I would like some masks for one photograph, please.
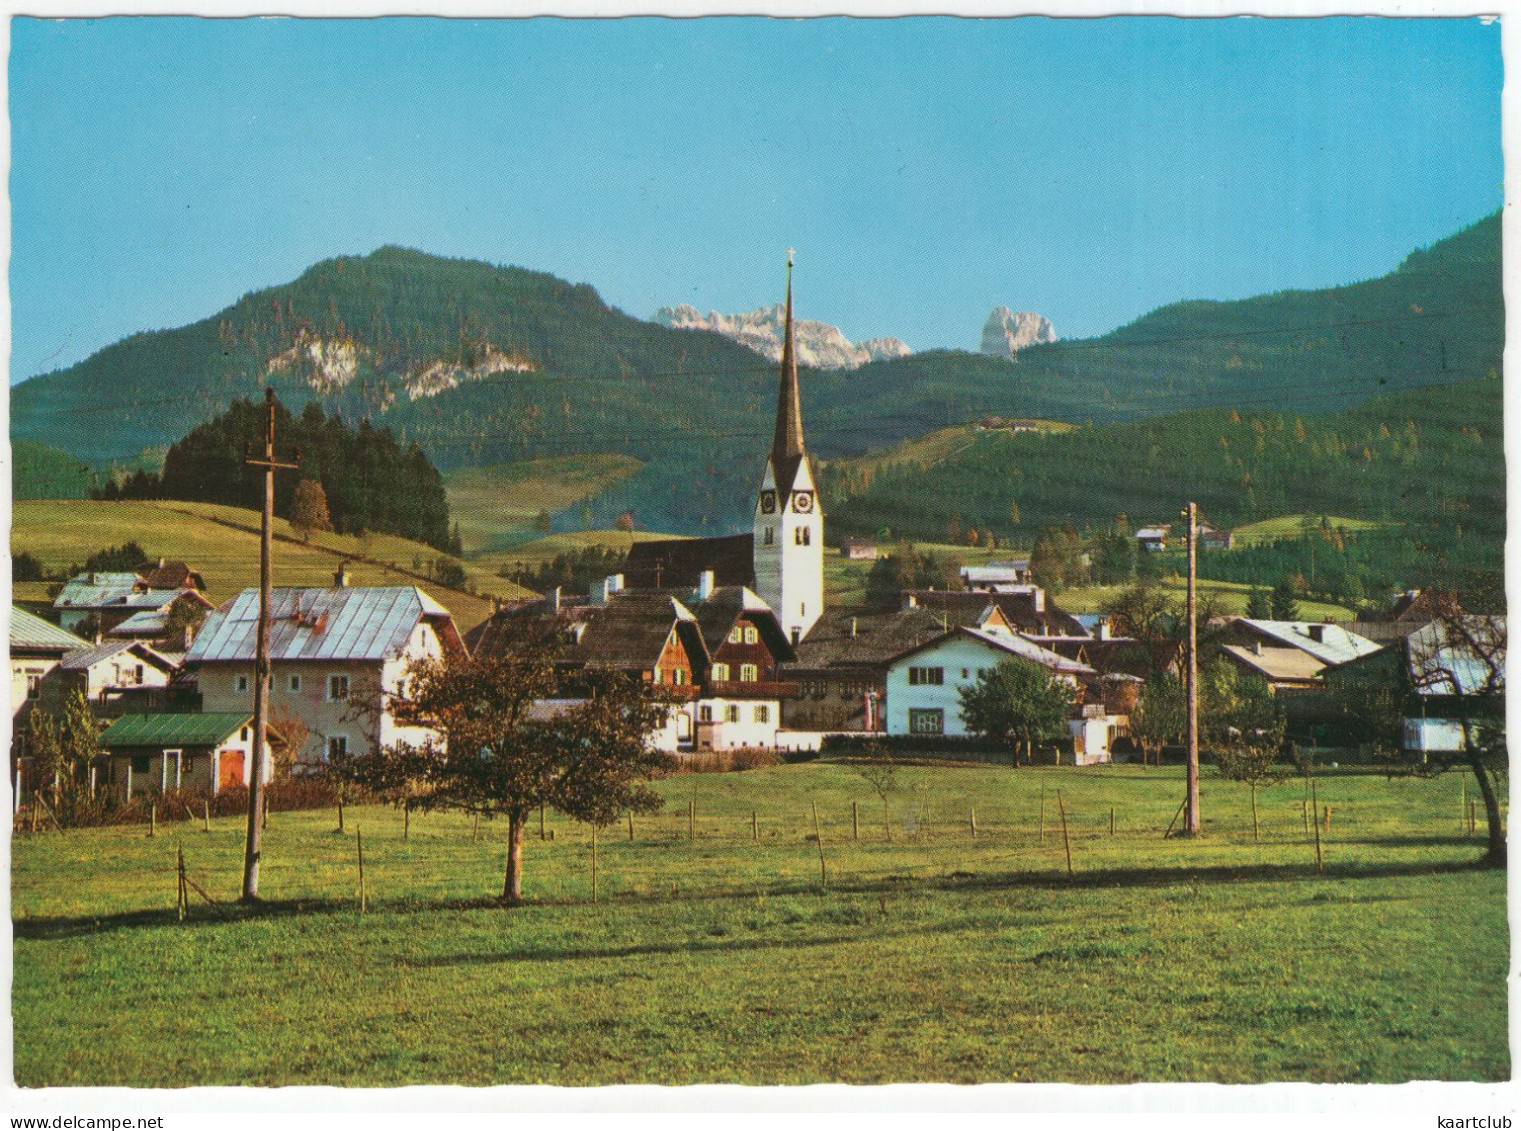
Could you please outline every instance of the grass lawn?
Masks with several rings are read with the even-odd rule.
[[[1306,1081],[1498,1080],[1508,1078],[1505,874],[1474,870],[1482,846],[1459,833],[1460,779],[1390,782],[1377,775],[1327,771],[1318,780],[1320,800],[1333,808],[1324,875],[1316,874],[1297,781],[1260,792],[1263,840],[1253,843],[1246,789],[1205,775],[1203,839],[1161,839],[1183,789],[1178,768],[901,768],[892,801],[893,842],[884,839],[881,804],[849,766],[818,764],[665,779],[666,812],[600,834],[597,903],[592,904],[589,829],[550,813],[551,841],[528,835],[524,907],[507,911],[489,902],[499,888],[503,831],[447,815],[414,816],[408,840],[393,809],[350,809],[347,834],[336,833],[333,811],[272,814],[266,836],[262,910],[223,920],[199,902],[186,924],[174,919],[174,852],[184,847],[191,876],[224,900],[238,890],[241,821],[163,825],[153,840],[136,827],[17,837],[13,842],[15,1074],[20,1085],[399,1084],[981,1081]],[[371,906],[366,916],[355,907],[355,825],[362,826]],[[822,891],[811,807],[817,803],[830,882]],[[1057,795],[1069,819],[1073,876],[1067,875]],[[859,802],[860,840],[852,839],[851,802]]]
[[[1233,532],[1235,546],[1248,546],[1301,537],[1306,519],[1312,523],[1315,531],[1319,531],[1320,515],[1290,514],[1262,520],[1235,528]],[[1327,517],[1332,528],[1344,528],[1349,534],[1380,528],[1388,524],[1373,521],[1332,515]]]
[[[1222,612],[1243,615],[1254,587],[1245,583],[1200,579],[1197,584],[1200,596],[1214,595]],[[1062,608],[1079,612],[1097,611],[1103,604],[1131,586],[1090,586],[1062,591],[1056,598]],[[1295,600],[1302,620],[1346,621],[1354,618],[1353,611],[1343,606],[1300,597]],[[1185,577],[1169,576],[1155,581],[1155,587],[1175,600],[1181,608],[1186,600],[1187,585]]]
[[[643,466],[639,460],[623,455],[578,455],[515,462],[456,470],[444,476],[452,519],[457,523],[466,554],[470,555],[511,547],[512,542],[531,539],[532,523],[542,509],[552,513],[595,496],[637,472]]]
[[[218,603],[259,582],[259,513],[221,505],[164,500],[124,502],[66,501],[19,501],[13,506],[12,551],[30,550],[49,570],[63,569],[108,546],[134,540],[150,555],[184,560],[204,573],[210,599]],[[353,585],[420,585],[451,610],[462,632],[490,616],[492,595],[507,598],[525,595],[526,590],[486,569],[463,563],[477,594],[443,586],[426,578],[430,564],[440,553],[429,546],[390,535],[313,534],[309,543],[302,541],[282,518],[275,521],[272,568],[275,585],[329,585],[340,562],[349,562]]]

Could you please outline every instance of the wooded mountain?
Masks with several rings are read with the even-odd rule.
[[[368,256],[325,260],[290,284],[252,293],[218,314],[184,328],[133,335],[69,369],[29,380],[12,390],[12,435],[53,445],[98,465],[174,439],[271,381],[293,412],[313,400],[352,423],[366,416],[391,429],[403,444],[416,441],[443,470],[551,455],[614,453],[635,456],[647,466],[589,505],[598,526],[629,510],[641,527],[701,533],[745,526],[774,411],[775,369],[745,348],[709,331],[669,329],[630,317],[602,302],[594,289],[530,271],[385,247]],[[1419,252],[1386,277],[1331,290],[1286,292],[1238,302],[1174,303],[1100,338],[1029,346],[1012,362],[947,349],[803,376],[808,443],[821,456],[846,455],[989,413],[1086,421],[1124,420],[1213,404],[1309,414],[1347,407],[1379,392],[1475,378],[1499,371],[1503,341],[1499,219],[1496,215]]]

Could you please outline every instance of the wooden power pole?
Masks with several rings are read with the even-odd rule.
[[[264,495],[261,526],[259,612],[256,635],[253,748],[250,753],[248,822],[246,837],[242,902],[257,901],[264,795],[264,752],[267,740],[269,677],[269,609],[271,589],[271,559],[275,469],[294,469],[297,464],[275,462],[274,443],[276,399],[273,389],[266,388],[267,418],[263,460],[248,458],[245,463],[264,470]]]
[[[1199,807],[1199,763],[1197,597],[1197,551],[1198,529],[1197,503],[1189,502],[1184,513],[1187,523],[1187,622],[1186,655],[1187,729],[1186,797],[1184,835],[1198,835],[1201,831]]]

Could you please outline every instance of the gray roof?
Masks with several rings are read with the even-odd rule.
[[[1278,621],[1242,618],[1241,623],[1270,638],[1308,653],[1326,665],[1344,663],[1379,650],[1379,645],[1335,623]],[[1321,640],[1314,640],[1311,635],[1311,628],[1320,630]]]
[[[938,637],[906,650],[893,659],[893,666],[912,656],[960,635],[1019,658],[1040,664],[1056,672],[1075,675],[1096,675],[1095,669],[1088,665],[1061,655],[1020,636],[1001,629],[986,629],[964,625],[943,633]]]
[[[53,604],[55,608],[93,608],[122,604],[125,598],[132,593],[141,580],[135,573],[82,573],[67,581]]]
[[[271,593],[270,655],[272,661],[379,661],[398,657],[420,620],[433,620],[446,648],[461,646],[449,611],[417,587],[336,587],[318,588],[274,588]],[[228,661],[253,661],[258,618],[258,590],[249,588],[210,614],[186,655],[187,664]]]
[[[121,653],[129,651],[166,671],[173,671],[174,663],[140,641],[114,641],[81,648],[66,655],[60,665],[64,670],[79,671],[86,670],[98,663],[109,660]]]
[[[1504,693],[1507,619],[1503,616],[1464,615],[1460,621],[1428,623],[1406,639],[1407,661],[1414,690],[1420,695],[1463,696]]]
[[[10,622],[9,646],[12,652],[25,650],[55,652],[61,654],[88,646],[89,642],[25,610],[12,606]]]

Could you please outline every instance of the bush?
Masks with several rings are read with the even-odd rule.
[[[677,755],[677,766],[672,770],[672,774],[735,772],[777,765],[784,761],[784,756],[769,748],[740,747],[720,750],[706,750],[690,754]]]

